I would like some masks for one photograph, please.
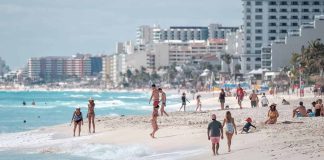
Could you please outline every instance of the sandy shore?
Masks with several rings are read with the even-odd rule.
[[[211,153],[210,146],[210,142],[207,140],[206,131],[207,126],[210,121],[210,115],[214,113],[217,115],[217,120],[223,121],[226,111],[216,110],[219,106],[218,98],[211,93],[201,93],[202,97],[203,112],[193,112],[195,107],[192,101],[188,107],[189,112],[170,112],[170,117],[159,117],[158,122],[160,129],[156,134],[157,138],[153,139],[148,135],[151,131],[150,116],[101,117],[96,119],[97,134],[87,134],[87,121],[82,128],[81,137],[72,138],[72,127],[67,124],[60,125],[12,135],[8,134],[0,137],[1,144],[0,149],[14,149],[31,150],[39,152],[54,152],[63,153],[67,150],[78,153],[77,151],[73,150],[77,144],[96,145],[96,144],[105,145],[105,144],[114,145],[124,148],[127,146],[142,146],[145,151],[134,149],[128,158],[122,158],[114,157],[117,159],[139,159],[130,157],[145,157],[142,159],[170,159],[203,160],[216,159],[231,160],[238,159],[243,160],[247,159],[251,160],[258,159],[276,159],[299,160],[310,159],[319,160],[324,158],[324,117],[316,118],[292,118],[292,109],[302,100],[307,108],[311,108],[310,103],[316,99],[311,94],[307,94],[306,97],[300,98],[294,95],[290,95],[268,96],[269,101],[279,104],[277,108],[279,112],[280,116],[276,125],[263,125],[266,118],[268,108],[250,108],[249,100],[245,99],[243,104],[244,110],[237,109],[236,101],[234,97],[227,97],[226,102],[229,106],[239,130],[241,129],[245,122],[244,121],[247,117],[251,117],[257,129],[252,129],[252,133],[234,135],[232,145],[232,152],[227,153],[227,147],[226,136],[220,143],[220,154],[214,158]],[[292,103],[288,106],[284,106],[280,103],[283,97]],[[283,124],[283,121],[300,122],[300,123]],[[16,140],[23,137],[25,138],[20,141]],[[10,142],[15,138],[15,143]],[[89,155],[92,149],[88,149]]]

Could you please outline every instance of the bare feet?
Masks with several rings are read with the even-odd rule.
[[[155,138],[153,134],[151,132],[150,136],[153,138]]]

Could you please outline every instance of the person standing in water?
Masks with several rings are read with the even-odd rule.
[[[79,137],[80,135],[81,129],[81,125],[83,125],[83,120],[82,113],[79,107],[77,107],[75,111],[74,110],[72,118],[71,123],[71,125],[73,121],[74,123],[73,135],[75,138],[75,133],[77,126],[79,127],[78,134]]]
[[[158,106],[159,102],[159,93],[158,89],[157,89],[155,84],[152,84],[152,93],[149,101],[149,105],[153,98],[153,109]]]
[[[199,108],[199,112],[201,112],[201,108],[202,106],[200,98],[201,98],[201,95],[199,95],[196,97],[197,105],[196,110],[197,112]]]
[[[188,101],[190,103],[188,99],[186,98],[186,94],[183,92],[181,99],[182,101],[182,105],[179,110],[180,112],[182,108],[184,108],[184,112],[186,108],[186,101]]]
[[[218,121],[216,119],[216,115],[214,114],[213,113],[211,117],[212,121],[213,122],[210,122],[208,126],[207,131],[208,140],[210,140],[212,144],[212,146],[213,156],[218,155],[219,145],[220,139],[223,139],[223,128],[222,124]]]
[[[94,123],[95,115],[94,109],[95,105],[94,101],[91,97],[89,100],[88,107],[88,111],[87,115],[89,126],[89,133],[91,133],[91,125],[93,126],[93,131],[92,133],[95,133],[95,121]]]
[[[225,99],[226,95],[223,88],[222,90],[221,88],[221,91],[219,97],[219,101],[221,104],[221,109],[224,110]]]
[[[161,101],[162,103],[160,111],[161,113],[161,115],[162,117],[164,113],[166,116],[170,116],[166,113],[165,109],[166,105],[166,95],[164,91],[162,91],[162,88],[160,88],[158,89],[161,94]]]
[[[24,107],[26,104],[26,102],[24,100],[22,104],[23,104]]]
[[[232,151],[231,150],[231,146],[232,138],[234,134],[234,132],[237,136],[237,132],[236,125],[234,119],[231,115],[231,113],[232,112],[228,111],[226,112],[226,116],[223,122],[223,125],[224,127],[226,123],[226,130],[225,134],[226,133],[228,148],[228,152]]]
[[[35,101],[33,99],[32,104],[32,105],[36,105]]]

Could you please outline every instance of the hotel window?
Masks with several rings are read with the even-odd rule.
[[[252,60],[249,58],[247,58],[246,61],[248,61],[248,62]]]
[[[275,40],[277,38],[273,37],[269,37],[269,40]]]
[[[246,40],[251,40],[250,36],[248,36],[247,35]]]
[[[246,5],[250,6],[251,4],[251,2],[249,1],[245,3],[247,4]]]
[[[256,28],[255,33],[259,34],[262,33],[262,29],[257,29]]]
[[[298,16],[294,15],[295,16],[291,16],[291,19],[298,19]]]
[[[292,0],[291,5],[298,5],[298,1],[293,1]]]
[[[260,69],[261,67],[261,65],[259,64],[255,64],[255,69]],[[261,53],[260,52],[260,54],[261,54]]]
[[[251,47],[251,45],[252,44],[248,43],[247,42],[246,47]]]
[[[304,1],[303,0],[302,5],[309,5],[309,2],[308,1]]]
[[[280,12],[287,12],[287,9],[280,9]]]
[[[261,50],[255,50],[255,54],[261,54]]]
[[[302,12],[309,12],[309,9],[302,9]]]
[[[262,40],[262,36],[257,36],[256,35],[255,40]]]
[[[313,12],[317,12],[316,13],[320,12],[320,9],[313,9]]]
[[[247,21],[246,26],[251,26],[251,24],[252,23],[248,22]]]
[[[280,30],[280,33],[287,33],[287,30]]]
[[[248,63],[246,67],[247,70],[251,70],[251,67]]]
[[[291,26],[298,26],[298,23],[291,23]]]
[[[287,23],[280,23],[280,26],[287,26]]]
[[[258,6],[262,5],[262,1],[257,1],[256,0],[255,5]]]
[[[247,28],[246,33],[251,33],[251,31],[252,30],[248,29]]]
[[[285,1],[281,1],[280,4],[281,5],[287,5],[289,4]]]
[[[269,33],[276,33],[276,30],[269,30]]]
[[[269,23],[269,26],[276,26],[276,23]]]
[[[256,42],[255,47],[262,47],[262,43],[257,43]]]
[[[251,18],[250,14],[249,16],[248,14],[246,17],[247,20],[250,20]]]
[[[269,19],[277,19],[276,16],[269,16]]]
[[[305,20],[309,19],[309,16],[302,16],[302,19],[307,19]]]
[[[261,20],[262,19],[262,15],[256,15],[255,18],[257,20]]]
[[[320,2],[319,1],[315,1],[314,0],[313,5],[320,5]]]
[[[287,16],[280,16],[280,19],[288,19]]]
[[[251,11],[250,7],[249,9],[248,7],[246,10],[247,13],[250,13]]]
[[[291,8],[291,12],[298,12],[298,9],[297,8],[293,8],[292,10]]]
[[[262,8],[256,8],[255,11],[257,13],[261,13],[263,11]]]
[[[268,12],[277,12],[276,9],[272,8],[268,10],[270,11]]]
[[[277,5],[276,2],[277,1],[271,1],[270,0],[269,5]]]
[[[255,58],[255,61],[261,61],[261,58],[257,57],[259,58]]]
[[[249,50],[247,50],[247,54],[251,54],[251,51]]]
[[[262,22],[256,22],[255,25],[257,27],[262,27]]]

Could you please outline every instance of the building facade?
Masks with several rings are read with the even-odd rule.
[[[273,0],[243,0],[244,26],[245,39],[244,50],[244,54],[242,54],[242,71],[246,73],[254,69],[257,69],[262,67],[261,57],[262,47],[267,46],[272,42],[276,40],[280,40],[285,39],[286,35],[299,29],[299,27],[303,24],[310,22],[314,20],[315,15],[321,15],[324,11],[324,1],[320,0],[287,0],[283,1]]]

